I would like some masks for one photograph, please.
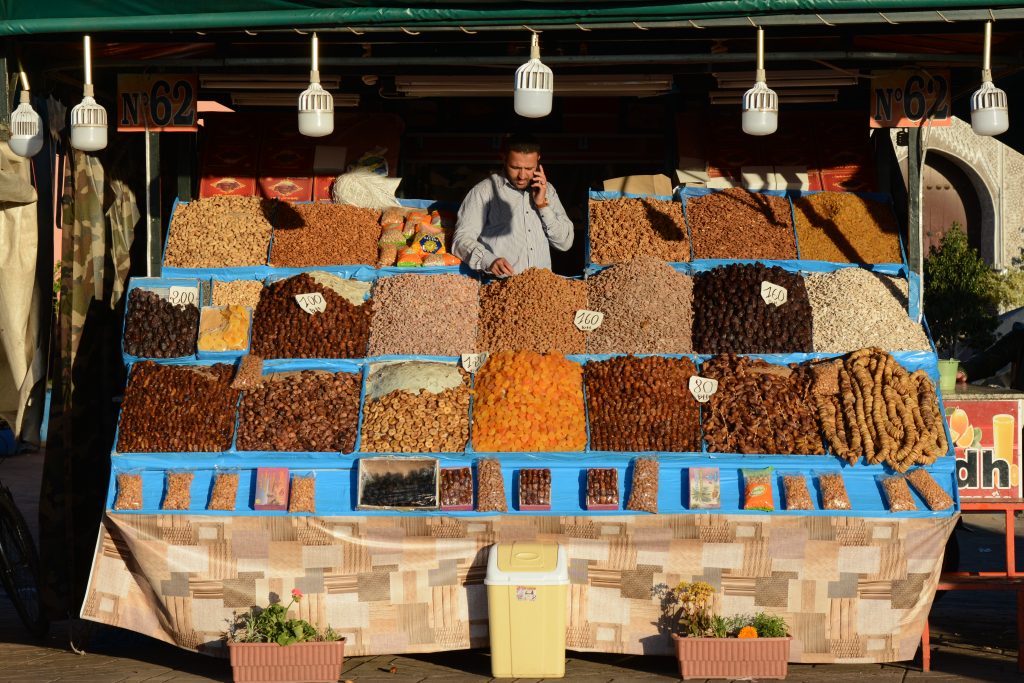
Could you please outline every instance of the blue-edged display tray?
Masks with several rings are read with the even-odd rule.
[[[273,231],[267,249],[267,253],[264,264],[238,267],[196,268],[185,268],[166,265],[167,247],[173,226],[174,217],[179,206],[183,206],[189,203],[176,198],[173,203],[164,242],[163,250],[162,275],[166,277],[191,277],[203,279],[211,278],[221,280],[254,279],[262,280],[270,274],[272,270],[267,264],[273,241]],[[273,226],[273,218],[270,222]]]
[[[125,295],[126,303],[124,317],[122,324],[121,345],[122,359],[126,367],[140,360],[151,360],[162,363],[175,364],[184,364],[197,360],[196,354],[170,358],[156,358],[140,357],[130,354],[125,350],[124,343],[128,314],[128,303],[131,292],[135,289],[141,289],[154,292],[166,299],[169,289],[174,286],[195,287],[198,291],[200,303],[203,299],[203,283],[197,279],[193,278],[143,277],[131,277]],[[198,322],[195,332],[198,338]]]

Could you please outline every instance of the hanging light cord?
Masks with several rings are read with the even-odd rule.
[[[312,39],[312,69],[310,77],[312,83],[319,83],[318,56],[318,36],[314,31]]]
[[[756,82],[766,82],[766,76],[764,66],[764,32],[763,28],[759,27],[757,29],[757,49]]]
[[[992,79],[990,61],[992,26],[992,21],[986,21],[984,28],[983,54],[982,75],[982,80],[990,82]]]
[[[91,67],[91,39],[89,35],[85,35],[83,39],[85,72],[84,95],[91,98],[94,94]]]

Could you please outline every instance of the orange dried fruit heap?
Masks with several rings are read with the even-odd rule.
[[[582,367],[557,353],[542,354],[531,351],[502,351],[491,354],[476,376],[474,405],[473,444],[475,450],[502,452],[583,451],[586,445],[586,430],[582,383]]]

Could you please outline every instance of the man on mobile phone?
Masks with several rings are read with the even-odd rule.
[[[508,138],[503,147],[503,173],[494,173],[471,189],[460,208],[451,251],[474,269],[500,277],[507,277],[533,267],[551,269],[550,246],[560,251],[567,251],[573,243],[573,225],[566,215],[554,187],[549,184],[540,161],[540,144],[530,136],[514,135]]]

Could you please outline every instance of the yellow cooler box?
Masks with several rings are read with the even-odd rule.
[[[487,588],[492,666],[492,675],[497,678],[555,678],[564,676],[568,579],[567,559],[564,549],[557,545],[532,542],[497,543],[491,547],[485,581]]]

